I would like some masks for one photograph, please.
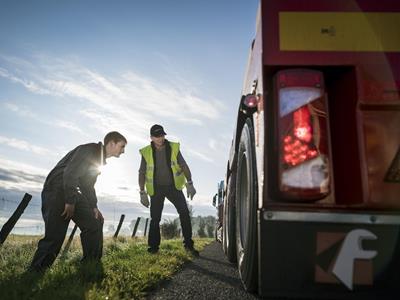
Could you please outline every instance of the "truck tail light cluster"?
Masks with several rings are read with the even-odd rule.
[[[323,73],[309,70],[286,70],[278,72],[275,79],[277,93],[279,114],[278,119],[279,155],[279,179],[280,191],[284,197],[302,200],[313,200],[320,199],[329,194],[330,190],[330,172],[329,167],[330,163],[327,103],[324,88]]]

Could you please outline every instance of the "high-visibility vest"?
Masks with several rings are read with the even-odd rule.
[[[146,179],[145,184],[148,195],[153,196],[154,194],[154,165],[152,145],[149,145],[139,150],[146,162],[146,176],[145,174]],[[186,180],[185,176],[184,176],[183,172],[178,164],[177,157],[179,152],[180,144],[173,142],[169,142],[171,149],[171,168],[173,176],[176,189],[182,190],[185,184]]]

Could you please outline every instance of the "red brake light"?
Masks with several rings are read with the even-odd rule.
[[[246,107],[251,108],[257,107],[258,101],[257,96],[253,94],[250,94],[248,95],[244,98],[243,103],[244,103]]]
[[[306,70],[287,70],[278,73],[276,79],[277,98],[279,103],[278,126],[280,150],[279,171],[280,191],[286,197],[298,199],[319,199],[327,195],[330,189],[329,166],[330,157],[329,156],[327,120],[327,107],[323,82],[323,76],[321,72]]]
[[[307,107],[303,107],[293,113],[294,129],[294,134],[298,139],[309,143],[312,137],[312,131],[311,124],[310,113]]]

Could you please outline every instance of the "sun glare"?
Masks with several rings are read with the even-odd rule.
[[[123,175],[121,174],[121,170],[119,166],[111,163],[106,165],[99,167],[100,175],[98,176],[95,188],[98,193],[111,194],[118,196],[122,192],[119,188],[123,183]]]

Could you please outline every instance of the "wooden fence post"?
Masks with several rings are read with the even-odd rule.
[[[131,237],[133,237],[131,238],[135,237],[137,230],[141,217],[138,217],[135,224],[132,235]]]
[[[124,220],[125,216],[123,213],[120,218],[120,220],[116,231],[114,235],[114,238],[117,238],[121,227]]]
[[[20,203],[17,208],[9,219],[3,226],[0,232],[0,245],[2,245],[6,239],[20,217],[29,203],[32,197],[32,195],[25,193],[24,197]]]
[[[146,236],[147,232],[149,218],[146,218],[145,228],[144,232],[144,236]]]
[[[73,240],[75,233],[78,227],[76,224],[75,225],[71,233],[67,242],[67,243],[64,248],[61,256],[63,257],[66,256],[67,253]]]

